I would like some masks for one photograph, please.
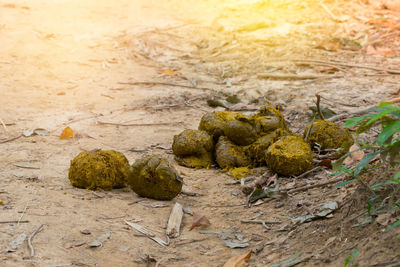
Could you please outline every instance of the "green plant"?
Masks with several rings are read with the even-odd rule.
[[[349,266],[349,264],[352,264],[352,266],[358,266],[358,261],[355,259],[356,255],[360,252],[358,251],[360,250],[356,249],[351,253],[353,254],[349,255],[345,258],[345,262],[344,267]]]
[[[350,119],[345,123],[345,127],[357,126],[356,135],[358,135],[369,130],[379,122],[381,125],[381,130],[373,144],[363,144],[360,149],[348,153],[339,160],[336,165],[336,170],[341,171],[351,177],[353,177],[353,179],[337,185],[339,187],[358,180],[365,186],[372,191],[384,185],[394,185],[396,193],[400,188],[400,171],[386,181],[370,186],[369,186],[358,176],[362,171],[366,170],[368,165],[380,154],[382,159],[388,162],[392,167],[400,165],[400,139],[399,135],[400,131],[400,107],[391,103],[382,103],[377,107],[369,110],[368,114]],[[341,167],[340,166],[345,158],[351,154],[360,150],[370,151],[361,159],[353,170]],[[368,214],[372,216],[372,206],[377,196],[373,196],[368,203]],[[400,219],[387,228],[386,231],[400,225]],[[400,207],[399,203],[394,202],[392,203],[396,208]]]

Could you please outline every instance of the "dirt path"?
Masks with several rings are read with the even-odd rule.
[[[376,240],[362,233],[379,229],[376,225],[351,236],[353,221],[343,221],[349,211],[340,211],[332,218],[294,227],[286,214],[301,215],[310,208],[330,200],[345,204],[344,198],[356,189],[352,187],[338,190],[334,187],[310,190],[283,201],[274,200],[249,208],[244,207],[245,197],[237,185],[229,185],[234,179],[217,170],[195,170],[178,167],[189,191],[199,193],[195,197],[182,194],[173,201],[160,203],[141,199],[127,188],[108,192],[94,192],[73,188],[67,178],[70,160],[81,152],[98,148],[122,151],[131,163],[146,153],[160,153],[173,160],[170,149],[173,135],[189,128],[196,129],[201,116],[207,111],[215,110],[205,103],[208,98],[235,95],[242,99],[246,108],[253,99],[257,106],[270,102],[280,103],[293,130],[300,133],[307,117],[307,107],[311,105],[317,91],[328,100],[327,105],[337,107],[342,111],[373,104],[390,97],[397,88],[398,76],[359,76],[347,71],[339,79],[295,80],[268,80],[257,78],[257,73],[273,68],[292,70],[299,67],[303,74],[325,71],[320,67],[305,68],[294,65],[264,62],[261,56],[310,55],[306,50],[293,44],[293,51],[282,51],[277,43],[285,27],[273,27],[273,36],[264,36],[232,34],[223,20],[239,11],[227,8],[232,2],[196,1],[143,1],[68,0],[50,1],[0,1],[0,118],[7,127],[0,127],[0,202],[0,221],[18,220],[22,223],[0,224],[0,250],[6,249],[11,241],[23,233],[29,236],[41,223],[45,228],[34,237],[35,256],[31,258],[25,243],[12,252],[0,254],[0,266],[154,266],[153,258],[163,266],[221,266],[232,256],[243,254],[251,249],[257,252],[252,257],[251,266],[264,266],[278,262],[300,252],[303,266],[340,266],[359,241],[367,248],[374,242],[381,244],[383,239]],[[212,223],[210,230],[218,232],[225,230],[226,238],[250,244],[247,248],[232,249],[226,246],[223,234],[202,234],[197,231],[188,231],[192,218],[186,214],[183,223],[182,234],[167,247],[162,247],[127,226],[123,220],[135,221],[163,238],[169,213],[175,201],[207,215]],[[386,258],[388,252],[399,247],[391,240],[377,252],[370,248],[365,250],[364,263],[373,257],[376,262]],[[2,141],[19,136],[24,130],[42,128],[50,131],[50,135],[24,137],[8,142]],[[259,224],[242,224],[240,220],[254,218],[281,222],[266,229]],[[100,248],[89,248],[87,244],[108,231],[111,237]],[[368,63],[385,67],[400,68],[398,62],[371,58]],[[309,184],[315,177],[298,181],[284,177],[282,183],[288,187]],[[60,141],[59,134],[68,125],[77,132],[77,137]],[[363,63],[366,59],[359,54],[344,53],[345,59]],[[238,14],[232,27],[246,31]],[[178,76],[159,74],[166,69],[179,70]],[[332,59],[336,53],[321,52],[321,56]],[[156,83],[182,84],[186,87],[160,85]],[[235,49],[247,49],[245,54],[233,53]],[[136,82],[157,82],[153,84],[132,85]],[[149,126],[122,126],[135,123]],[[82,230],[90,230],[90,235],[81,234]],[[333,227],[341,222],[341,228]]]

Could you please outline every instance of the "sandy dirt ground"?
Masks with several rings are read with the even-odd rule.
[[[329,66],[302,65],[277,60],[284,58],[334,59],[386,68],[400,69],[400,60],[368,55],[349,49],[320,49],[325,37],[336,30],[335,23],[324,23],[330,16],[320,7],[298,5],[293,9],[280,9],[299,14],[308,8],[320,10],[314,16],[325,19],[319,24],[307,16],[294,16],[284,24],[272,21],[265,31],[254,33],[250,27],[260,27],[241,16],[246,12],[251,14],[252,10],[236,9],[231,1],[173,1],[37,0],[33,1],[0,1],[0,117],[5,126],[0,128],[0,221],[18,221],[0,224],[0,266],[222,266],[229,258],[254,250],[249,266],[268,266],[298,254],[299,266],[343,266],[345,259],[357,247],[360,251],[358,258],[360,266],[384,266],[399,259],[399,232],[381,233],[382,226],[375,223],[359,228],[352,228],[360,213],[365,212],[365,201],[352,197],[358,189],[355,185],[338,189],[333,185],[301,192],[286,199],[261,202],[250,208],[246,207],[246,198],[233,178],[217,169],[197,170],[176,166],[185,181],[185,192],[172,201],[160,202],[141,198],[127,188],[105,192],[78,189],[71,186],[68,179],[69,161],[81,152],[99,148],[123,152],[131,163],[146,154],[159,153],[174,162],[171,147],[173,136],[185,129],[196,129],[201,116],[208,111],[219,110],[206,105],[209,99],[235,95],[243,101],[236,109],[250,110],[271,102],[280,106],[292,130],[300,134],[308,121],[308,106],[312,106],[317,92],[321,94],[327,106],[339,113],[369,106],[394,97],[399,93],[398,76],[361,68],[336,69]],[[175,202],[206,215],[211,221],[210,229],[217,234],[202,234],[196,229],[188,231],[193,219],[185,213],[180,236],[165,248],[127,226],[124,221],[135,222],[149,229],[163,240],[169,214]],[[329,201],[338,201],[340,208],[328,218],[294,226],[288,216],[304,215],[311,209]],[[257,75],[273,68],[297,75],[340,75],[334,79],[264,79]],[[321,173],[300,179],[279,178],[283,187],[296,187],[331,179]],[[27,241],[7,253],[10,243],[22,234],[30,235],[43,223],[43,227],[33,239],[34,256],[30,257]],[[90,248],[87,244],[105,233],[111,234],[101,247]],[[73,138],[60,141],[61,131],[68,125],[78,134]],[[49,130],[49,135],[21,136],[23,131],[38,128]],[[240,223],[253,217],[280,223],[268,225]],[[246,247],[233,249],[224,244],[226,240],[248,243]],[[341,34],[355,36],[351,23]],[[179,75],[161,74],[168,69],[175,69]],[[252,175],[256,176],[267,170],[260,168]]]

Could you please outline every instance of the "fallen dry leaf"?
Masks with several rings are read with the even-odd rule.
[[[323,49],[323,50],[336,52],[338,51],[340,47],[340,43],[339,42],[331,41],[326,41],[324,42],[319,44],[316,48],[319,49]]]
[[[268,178],[267,183],[267,185],[268,187],[272,185],[277,185],[277,178],[278,178],[277,174],[274,175]]]
[[[349,166],[357,163],[363,158],[365,154],[363,150],[359,150],[359,151],[353,153],[346,158],[343,163],[346,165],[344,166]],[[356,144],[354,144],[350,147],[349,152],[352,152],[361,148]]]
[[[175,76],[179,75],[179,72],[176,71],[172,69],[165,69],[167,70],[163,70],[158,73],[161,74],[169,76]]]
[[[371,20],[367,22],[369,23],[367,24],[381,26],[391,28],[393,29],[396,28],[397,24],[396,22],[388,20]]]
[[[318,163],[318,166],[323,166],[329,168],[327,169],[332,169],[332,160],[330,159],[322,159],[324,160],[320,160],[322,161]]]
[[[247,262],[249,262],[251,255],[251,251],[248,252],[248,253],[230,258],[223,266],[224,267],[246,267],[250,264]]]
[[[63,131],[60,136],[60,139],[68,139],[74,137],[76,133],[74,132],[76,131],[72,130],[68,125]]]
[[[196,227],[200,227],[203,226],[203,227],[211,225],[210,221],[204,215],[199,212],[195,212],[197,211],[193,212],[193,222],[189,230],[190,231]]]
[[[392,95],[396,95],[400,94],[400,88],[398,89],[393,92],[392,91]]]

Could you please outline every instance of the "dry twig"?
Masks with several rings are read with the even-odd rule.
[[[321,111],[320,104],[320,100],[321,96],[318,94],[316,94],[317,99],[316,104],[318,115],[319,115],[321,120],[325,120],[325,119]]]
[[[29,236],[28,241],[28,246],[30,250],[30,257],[34,257],[34,249],[32,244],[32,240],[37,233],[43,228],[43,224],[42,224]]]
[[[25,207],[19,219],[18,220],[17,225],[19,225],[27,209],[28,205],[28,203],[26,203]]]
[[[309,185],[297,188],[290,188],[282,191],[286,192],[289,194],[297,193],[300,192],[305,191],[309,189],[320,187],[334,183],[339,182],[343,180],[343,177],[341,177],[325,182],[312,185]]]
[[[308,62],[321,63],[333,65],[348,67],[356,68],[367,69],[378,71],[386,72],[392,74],[400,74],[400,70],[392,69],[388,69],[371,66],[364,65],[358,64],[347,63],[343,62],[329,61],[318,60],[308,59],[288,59],[288,61],[301,62]]]
[[[108,125],[125,126],[157,126],[172,125],[181,124],[184,122],[182,121],[174,122],[156,123],[119,123],[109,122],[97,121],[97,123],[104,125]]]
[[[302,178],[315,171],[317,171],[323,168],[322,166],[318,166],[314,168],[301,174],[301,175],[295,177],[295,179],[297,179]]]
[[[248,220],[244,219],[239,222],[244,223],[249,223],[262,224],[264,228],[266,228],[267,230],[271,229],[266,225],[269,224],[281,224],[281,222],[277,221],[276,222],[272,221],[256,220]]]
[[[10,220],[8,221],[0,221],[0,224],[4,224],[19,223],[29,223],[29,220]]]
[[[10,142],[15,140],[23,136],[22,135],[22,134],[19,135],[8,139],[2,140],[0,140],[0,144]]]
[[[345,76],[341,75],[314,75],[310,74],[306,75],[296,74],[280,74],[264,73],[260,73],[256,75],[258,78],[262,78],[281,79],[294,79],[298,80],[315,79],[337,78],[341,78]]]
[[[154,86],[161,85],[166,86],[179,87],[192,89],[203,90],[207,91],[218,92],[218,91],[211,88],[205,87],[196,87],[194,86],[177,84],[164,82],[120,82],[117,84],[132,85],[141,85]]]

